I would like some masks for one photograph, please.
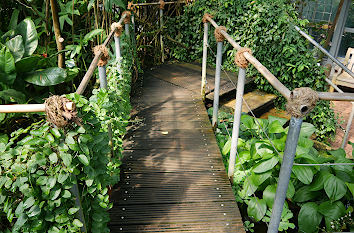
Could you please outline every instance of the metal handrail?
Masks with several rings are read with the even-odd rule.
[[[282,162],[279,177],[272,213],[268,229],[268,233],[277,233],[278,229],[289,183],[295,156],[296,149],[304,114],[293,114],[291,118]],[[235,166],[239,133],[241,118],[241,110],[246,74],[246,69],[239,67],[238,81],[236,91],[236,99],[233,126],[229,162],[228,175],[232,183]],[[236,50],[240,50],[241,46],[233,40],[227,32],[217,25],[215,21],[206,13],[203,18],[204,26],[202,74],[201,94],[205,94],[206,70],[208,35],[208,22],[212,24],[218,31]],[[271,85],[285,97],[289,102],[292,92],[285,86],[264,66],[251,54],[243,51],[243,56],[249,63],[253,64],[258,71],[269,81]],[[354,93],[344,93],[316,92],[319,99],[324,100],[354,101]],[[217,43],[218,48],[216,57],[217,59],[215,77],[215,90],[219,89],[220,78],[219,69],[220,71],[223,41]],[[218,102],[219,98],[217,91],[214,94],[213,116],[212,121],[213,127],[216,127],[218,122]],[[296,103],[296,107],[302,110],[302,103]],[[291,98],[299,98],[297,96]],[[307,109],[305,112],[308,113]]]

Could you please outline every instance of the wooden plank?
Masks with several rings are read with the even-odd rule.
[[[111,198],[115,205],[110,211],[111,220],[110,225],[111,232],[240,232],[244,233],[242,219],[236,204],[232,189],[230,185],[206,110],[199,96],[200,86],[200,74],[196,75],[196,71],[189,67],[176,67],[172,65],[153,70],[155,78],[150,76],[145,79],[143,88],[139,93],[139,97],[133,100],[134,106],[132,113],[132,120],[136,123],[128,128],[128,132],[125,138],[121,171],[121,180],[119,184],[113,191]]]

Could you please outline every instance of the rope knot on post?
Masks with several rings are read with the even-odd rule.
[[[77,116],[77,112],[76,108],[75,103],[74,103],[65,97],[56,95],[49,97],[45,102],[45,109],[47,121],[54,124],[55,125],[59,128],[63,128],[72,122],[75,122],[76,124],[81,126],[81,119]]]
[[[237,51],[235,55],[235,59],[234,61],[237,66],[244,69],[248,67],[248,63],[249,63],[247,59],[245,58],[243,53],[247,52],[248,53],[251,55],[252,55],[252,52],[250,48],[243,47],[245,48],[242,48]]]
[[[130,24],[131,18],[131,12],[129,11],[124,11],[122,15],[126,14],[124,15],[126,15],[124,19],[124,23],[126,24]]]
[[[128,2],[128,4],[127,8],[130,12],[131,11],[135,13],[136,8],[132,1]]]
[[[297,88],[293,90],[290,94],[290,98],[288,100],[286,107],[287,110],[290,115],[296,118],[301,118],[305,116],[315,107],[317,102],[319,99],[317,92],[307,87],[300,87],[302,88]]]
[[[122,24],[115,22],[116,23],[112,23],[111,28],[112,31],[115,31],[115,36],[118,37],[122,34],[123,28]]]
[[[226,27],[222,26],[218,26],[215,30],[214,32],[214,36],[215,36],[217,42],[223,42],[225,38],[221,33],[221,29],[222,30],[226,32],[227,31]]]
[[[159,7],[160,9],[164,9],[165,5],[165,2],[162,0],[160,0],[159,3],[160,4]]]
[[[211,14],[207,13],[205,13],[202,19],[203,24],[204,23],[207,23],[208,22],[208,18],[212,19],[213,17]]]
[[[93,48],[93,51],[95,55],[96,56],[101,53],[102,53],[102,55],[97,65],[100,66],[105,66],[108,62],[109,58],[110,59],[109,55],[108,50],[104,45],[98,45]]]

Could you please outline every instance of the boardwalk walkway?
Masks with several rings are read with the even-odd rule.
[[[186,69],[175,69],[171,66],[154,70],[145,78],[142,93],[132,102],[135,103],[133,117],[141,120],[141,123],[129,129],[128,137],[125,143],[125,147],[121,181],[118,189],[113,192],[114,207],[111,211],[111,220],[110,224],[111,232],[236,232],[244,232],[240,213],[236,204],[232,189],[228,180],[217,144],[204,106],[199,94],[200,86],[200,72],[193,71]]]

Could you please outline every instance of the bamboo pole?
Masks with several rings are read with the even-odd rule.
[[[100,58],[102,56],[102,52],[99,52],[94,58],[91,63],[79,86],[76,92],[78,94],[82,94],[85,90],[91,77],[92,77],[93,73],[96,68]],[[113,37],[114,33],[114,31],[111,31],[110,33],[103,44],[105,46],[107,46],[111,41]],[[124,13],[118,23],[122,23],[126,16]]]
[[[18,113],[35,112],[45,112],[45,105],[43,104],[16,104],[12,105],[0,105],[0,113]]]
[[[64,40],[61,36],[60,28],[59,19],[57,8],[57,4],[56,0],[50,0],[52,13],[53,23],[54,30],[57,47],[58,53],[58,67],[61,68],[65,68],[65,54],[60,52],[63,50],[64,50],[64,43],[63,45]]]

